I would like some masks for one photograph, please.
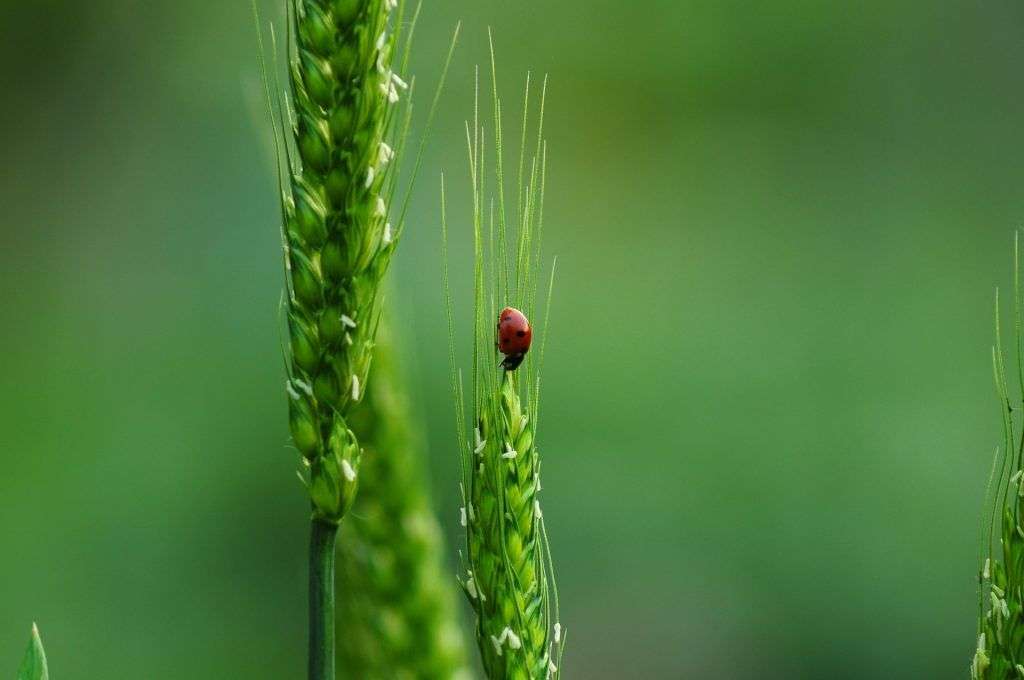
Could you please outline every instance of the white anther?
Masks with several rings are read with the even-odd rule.
[[[554,674],[559,670],[552,660],[549,659],[547,670],[549,675],[549,677]]]
[[[387,35],[386,31],[382,31],[382,32],[378,38],[375,45],[377,50],[382,50],[385,44],[387,39]]]
[[[360,386],[359,379],[357,375],[353,375],[352,388],[352,400],[359,400],[360,390]]]
[[[407,90],[409,86],[402,78],[395,73],[391,73],[391,78],[392,82],[398,87],[403,90]]]
[[[384,228],[383,239],[383,243],[386,245],[391,243],[393,239],[392,232],[392,227],[390,222],[386,222]]]
[[[389,103],[393,104],[399,102],[399,95],[394,83],[389,79],[380,84],[380,88],[383,94],[386,96]]]
[[[507,641],[509,647],[514,650],[520,649],[522,645],[521,639],[512,631],[510,627],[506,626],[499,637],[491,636],[491,640],[499,656],[502,654],[502,647]]]
[[[301,395],[295,390],[290,381],[286,381],[285,386],[286,386],[286,390],[291,398],[296,401],[301,399]]]
[[[463,528],[467,526],[467,512],[465,507],[460,507],[460,524]]]
[[[542,515],[541,507],[539,501],[535,499],[534,504],[534,514],[535,518],[541,519]]]
[[[522,644],[520,638],[512,631],[510,627],[505,627],[501,634],[502,641],[507,640],[510,648],[515,650],[521,648]]]
[[[467,593],[471,599],[477,599],[478,595],[474,579],[471,577],[466,581],[465,586]]]
[[[990,591],[990,598],[992,610],[998,614],[1008,615],[1006,608],[1005,601],[1000,598],[996,593]],[[1005,610],[1007,613],[1003,614]]]
[[[506,459],[513,459],[518,456],[518,452],[514,450],[508,442],[506,442],[506,451],[502,453],[502,457]]]
[[[381,197],[378,197],[376,203],[375,214],[380,217],[385,217],[387,214],[387,209],[386,205],[384,201]]]
[[[375,170],[373,166],[370,166],[367,171],[367,177],[365,183],[365,187],[367,188],[371,187],[374,181],[375,177]]]
[[[554,625],[554,641],[556,644],[560,643],[562,635],[562,627],[560,623],[556,622]]]
[[[356,476],[355,470],[352,467],[348,460],[343,459],[341,464],[343,473],[347,481],[352,482],[355,480]]]
[[[340,320],[344,326],[351,328],[355,328],[357,325],[355,321],[352,318],[345,314],[341,314]]]
[[[982,578],[986,580],[990,578],[990,558],[986,558],[983,568],[982,574]]]
[[[480,433],[479,428],[474,428],[474,438],[475,440],[474,453],[478,455],[482,453],[486,444],[486,440],[482,440]]]
[[[388,163],[394,156],[394,150],[385,142],[381,142],[378,157],[378,164],[382,166]]]
[[[344,337],[345,337],[345,340],[346,344],[350,346],[353,345],[353,341],[350,335],[351,334],[346,333]]]

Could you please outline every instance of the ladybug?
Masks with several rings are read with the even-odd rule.
[[[507,307],[500,312],[497,328],[497,348],[505,357],[500,365],[507,371],[512,371],[519,367],[530,347],[532,338],[532,329],[528,320],[523,313],[513,307]]]

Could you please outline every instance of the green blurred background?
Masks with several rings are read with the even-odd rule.
[[[560,255],[544,403],[545,502],[570,640],[565,666],[568,678],[963,678],[973,647],[980,504],[999,428],[989,366],[993,289],[1009,283],[1013,229],[1024,221],[1024,91],[1021,87],[1024,8],[1017,2],[654,1],[435,2],[425,4],[414,70],[432,87],[453,23],[464,20],[464,36],[417,191],[392,297],[416,400],[429,435],[435,495],[449,535],[457,532],[456,468],[440,282],[437,184],[442,166],[453,184],[466,186],[462,122],[470,112],[472,66],[486,59],[486,25],[495,26],[504,95],[517,102],[525,70],[550,73],[547,253]],[[33,620],[40,622],[56,678],[300,678],[304,669],[306,510],[287,436],[276,310],[281,282],[269,125],[263,113],[252,12],[247,1],[7,0],[0,4],[0,132],[3,136],[0,376],[0,659],[12,674]],[[469,303],[464,219],[453,237],[457,293]],[[280,16],[281,0],[260,0],[269,17]]]

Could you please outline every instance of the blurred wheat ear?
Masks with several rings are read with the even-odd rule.
[[[992,349],[993,370],[1005,441],[996,451],[989,479],[986,508],[982,529],[983,539],[980,559],[977,644],[971,667],[971,678],[978,679],[1024,678],[1024,517],[1024,432],[1024,425],[1017,413],[1024,413],[1024,335],[1022,327],[1019,232],[1014,241],[1014,284],[1013,307],[1015,349],[1019,391],[1011,396],[1001,337],[1000,303],[997,290],[995,302],[995,343]]]
[[[286,0],[288,91],[275,81],[273,88],[264,63],[264,79],[277,142],[285,279],[283,310],[286,322],[286,384],[292,440],[301,455],[300,477],[311,500],[309,679],[332,680],[335,676],[335,543],[340,522],[354,502],[359,480],[362,448],[348,421],[352,410],[364,397],[380,318],[381,285],[403,231],[406,201],[397,215],[391,210],[398,184],[397,166],[403,155],[411,116],[411,84],[404,79],[415,16],[402,44],[404,5],[396,0]],[[440,92],[440,84],[431,109],[431,118]],[[270,27],[275,57],[278,45]]]
[[[466,531],[465,575],[459,579],[476,616],[475,632],[484,669],[491,680],[534,680],[559,677],[564,641],[548,541],[540,501],[540,456],[537,443],[539,380],[547,318],[540,328],[540,347],[526,354],[526,362],[515,372],[499,368],[494,331],[500,309],[511,305],[535,320],[546,175],[546,145],[542,134],[547,81],[542,87],[535,131],[530,134],[531,91],[528,75],[513,194],[505,194],[502,115],[492,39],[491,70],[493,121],[492,141],[488,143],[480,118],[479,83],[474,108],[474,120],[466,125],[472,198],[471,220],[474,243],[474,322],[469,423],[461,373],[456,358],[453,312],[447,266],[448,217],[444,183],[442,178],[442,227],[445,246],[444,282],[449,322],[452,379],[462,471],[461,521]],[[486,169],[493,168],[493,188]]]
[[[457,623],[454,583],[444,565],[443,538],[427,489],[422,440],[416,432],[402,388],[392,338],[384,327],[374,361],[374,374],[364,401],[353,415],[353,427],[365,447],[360,491],[346,524],[344,540],[339,543],[339,590],[337,619],[346,632],[338,637],[339,675],[354,680],[382,680],[400,678],[428,680],[451,680],[470,677],[463,635]]]

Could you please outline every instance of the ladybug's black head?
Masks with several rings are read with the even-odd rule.
[[[500,365],[507,371],[514,371],[521,365],[525,357],[526,353],[514,353],[506,355]]]

